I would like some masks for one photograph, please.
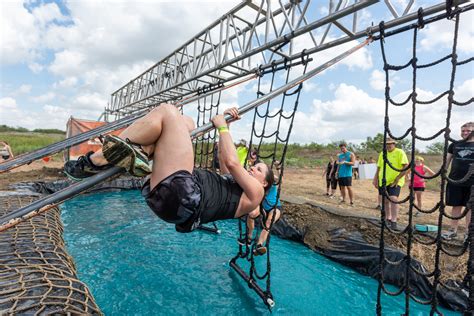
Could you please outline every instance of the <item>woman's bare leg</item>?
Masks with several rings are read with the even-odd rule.
[[[417,204],[418,208],[422,209],[422,196],[423,192],[421,191],[417,191],[415,192]]]
[[[260,214],[259,207],[257,208],[248,214],[247,219],[247,238],[250,239],[252,238],[253,232],[255,225],[255,220]]]
[[[128,139],[133,142],[143,146],[150,152],[154,152],[153,157],[154,162],[150,182],[151,188],[153,188],[162,180],[171,174],[179,170],[185,170],[192,173],[194,162],[193,148],[189,133],[193,126],[192,120],[181,115],[174,105],[167,104],[162,104],[143,117],[137,120],[118,136],[123,139]],[[103,165],[107,163],[102,153],[101,149],[91,156],[92,162],[97,165]]]
[[[267,228],[269,229],[272,222],[273,216],[275,216],[275,218],[272,223],[276,223],[280,217],[280,213],[281,213],[279,209],[275,209],[275,210],[269,213],[266,220],[265,227],[263,227],[258,240],[257,244],[263,245],[266,241],[268,237],[269,233],[269,230],[265,229]]]

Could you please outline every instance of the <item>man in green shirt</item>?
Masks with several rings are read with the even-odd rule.
[[[239,143],[236,146],[237,155],[241,165],[244,166],[247,159],[248,151],[247,144],[246,140],[242,139],[241,139]]]
[[[387,224],[392,229],[397,230],[398,204],[396,203],[401,190],[405,182],[405,175],[407,171],[400,172],[393,169],[387,164],[385,164],[383,158],[383,152],[380,152],[377,164],[377,169],[373,181],[373,186],[379,190],[379,195],[383,196],[384,194],[382,186],[383,172],[384,164],[386,169],[386,190],[390,200],[385,198],[385,208]],[[396,141],[390,138],[387,138],[386,143],[388,161],[397,169],[404,169],[408,164],[408,160],[406,154],[402,149],[396,148]]]

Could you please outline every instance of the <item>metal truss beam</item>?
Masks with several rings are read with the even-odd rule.
[[[302,51],[294,52],[296,46],[300,48],[303,44],[306,53],[314,53],[364,37],[369,33],[378,32],[378,27],[372,27],[368,21],[361,21],[361,10],[377,10],[385,15],[391,14],[392,19],[384,23],[386,28],[397,26],[417,19],[417,13],[409,13],[415,1],[411,0],[404,6],[389,0],[329,0],[326,13],[321,13],[321,1],[313,0],[291,0],[284,3],[280,0],[245,0],[162,60],[113,93],[110,104],[106,109],[105,117],[113,116],[117,119],[165,101],[175,100],[194,92],[199,88],[220,82],[225,82],[254,73],[260,64],[267,65],[275,61],[293,58]],[[446,8],[445,2],[424,9],[425,16],[439,12]],[[457,3],[469,2],[462,0]]]

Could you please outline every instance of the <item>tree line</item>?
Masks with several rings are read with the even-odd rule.
[[[36,133],[51,134],[64,134],[67,132],[57,129],[36,129],[30,130],[26,128],[20,127],[13,127],[5,125],[0,125],[0,132],[9,132],[28,133],[32,132]]]

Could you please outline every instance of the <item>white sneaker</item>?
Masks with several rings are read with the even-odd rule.
[[[447,240],[451,240],[457,237],[457,232],[453,230],[449,230],[447,231],[442,233],[441,236],[443,239]]]

